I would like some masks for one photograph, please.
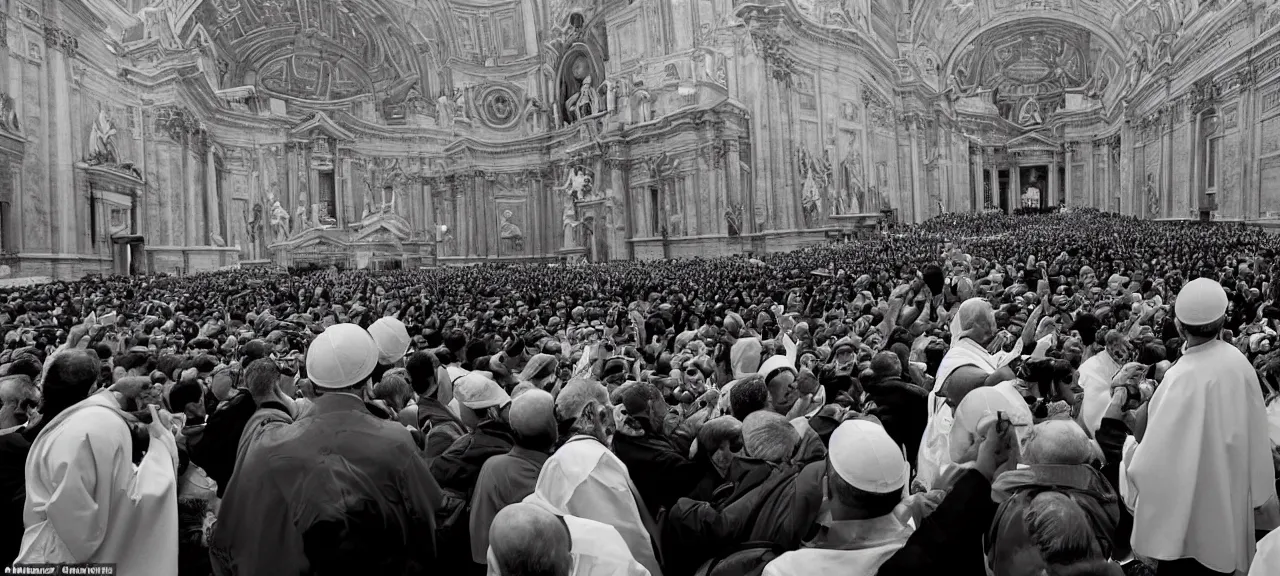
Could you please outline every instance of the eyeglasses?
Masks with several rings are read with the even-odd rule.
[[[686,375],[691,376],[703,376],[702,372],[697,368],[687,368],[685,371]]]

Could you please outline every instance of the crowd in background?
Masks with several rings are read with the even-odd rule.
[[[1280,573],[1280,509],[1275,498],[1280,438],[1280,238],[1243,225],[1147,222],[1091,210],[1045,215],[951,214],[877,238],[767,255],[571,266],[511,265],[382,272],[329,270],[302,274],[259,268],[175,277],[96,277],[0,291],[0,562],[114,562],[119,574],[488,574],[505,576],[899,574],[1046,575]]]

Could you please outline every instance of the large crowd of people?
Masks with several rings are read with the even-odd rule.
[[[1242,225],[1147,222],[1092,210],[1045,215],[951,214],[873,239],[756,256],[563,266],[513,265],[377,272],[246,269],[177,277],[96,277],[0,291],[0,565],[111,563],[121,575],[418,574],[520,576],[762,576],[943,574],[1012,576],[1280,574],[1280,447],[1280,238]]]

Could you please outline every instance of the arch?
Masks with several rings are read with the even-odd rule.
[[[603,56],[598,48],[591,43],[579,41],[572,44],[565,50],[556,66],[555,84],[556,98],[554,104],[559,110],[560,116],[567,121],[570,117],[564,101],[582,86],[573,78],[569,67],[579,59],[585,59],[590,67],[589,75],[597,88],[605,78],[605,68],[603,62]]]
[[[1068,13],[1056,11],[1047,11],[1031,15],[1016,12],[997,16],[980,26],[975,27],[962,36],[946,54],[943,78],[949,78],[953,72],[956,59],[962,52],[978,38],[985,33],[1005,25],[1027,20],[1061,22],[1075,25],[1087,30],[1099,38],[1117,55],[1126,53],[1110,29],[1089,19]]]

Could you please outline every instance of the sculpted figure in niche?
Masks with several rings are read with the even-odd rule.
[[[107,116],[105,110],[100,107],[98,116],[91,129],[89,148],[89,162],[96,165],[104,164],[113,165],[118,163],[115,141],[117,131]]]
[[[570,112],[571,116],[570,121],[575,122],[587,117],[600,110],[598,96],[593,88],[592,80],[591,76],[586,76],[578,93],[570,95],[566,100],[566,107]]]
[[[308,214],[307,194],[304,192],[299,195],[299,202],[295,210],[294,219],[295,229],[295,233],[301,232],[309,228],[310,224]]]
[[[617,105],[616,82],[609,80],[605,80],[604,85],[606,92],[606,110],[611,113],[616,113],[617,109]]]
[[[271,211],[271,223],[276,243],[283,241],[288,237],[289,231],[290,217],[287,211],[282,206],[279,201],[274,201]]]
[[[452,125],[453,113],[452,102],[443,92],[437,100],[436,108],[437,116],[436,121],[438,127],[447,127]]]
[[[864,189],[864,177],[863,162],[861,154],[851,148],[849,155],[841,163],[841,170],[843,189],[843,211],[838,211],[837,214],[857,214],[862,212]]]
[[[459,119],[469,119],[467,107],[467,98],[465,93],[462,89],[456,88],[454,90],[454,100],[456,108],[455,108],[454,112]]]
[[[633,113],[639,117],[634,119],[635,122],[640,123],[648,122],[653,119],[653,98],[645,88],[642,81],[637,81],[631,97],[634,99],[633,106]]]
[[[523,249],[523,236],[520,227],[510,221],[514,216],[512,210],[504,210],[501,216],[500,225],[500,238],[508,248],[515,251],[519,251]]]
[[[547,127],[547,114],[545,109],[539,100],[535,97],[527,97],[526,105],[522,115],[529,134],[538,134],[546,131]]]

